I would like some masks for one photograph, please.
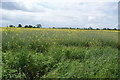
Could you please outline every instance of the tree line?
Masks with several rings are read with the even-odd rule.
[[[21,28],[42,28],[42,25],[40,24],[35,25],[37,26],[27,25],[23,26],[22,24],[18,24],[18,26],[16,26],[16,27]],[[8,25],[10,26],[6,26],[9,27],[15,27],[14,25]]]
[[[96,29],[91,27],[87,28],[75,28],[69,27],[71,28],[67,27],[58,27],[60,28],[56,27],[51,27],[54,29],[77,29],[90,30],[120,30],[116,28],[110,29],[112,28],[105,28],[99,29],[101,28],[96,28]],[[42,25],[40,24],[35,25],[37,26],[27,25],[23,26],[22,24],[18,24],[17,28],[18,27],[19,28],[42,28]],[[9,27],[15,27],[14,25],[8,25],[10,26],[6,26]]]
[[[71,28],[66,27],[62,27],[58,28],[52,27],[54,29],[77,29],[90,30],[120,30],[116,28],[110,29],[112,28],[101,28],[103,29],[97,28],[91,28],[93,27],[85,28],[75,28],[69,27]]]

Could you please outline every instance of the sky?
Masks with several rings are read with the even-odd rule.
[[[90,27],[90,26],[94,28],[105,28],[103,27],[110,28],[117,28],[118,26],[118,0],[1,0],[0,5],[1,5],[0,10],[0,26],[3,27],[10,25],[14,25],[17,26],[18,24],[27,25],[31,25],[35,26],[37,24],[41,24],[43,28],[44,27],[46,28],[51,27],[68,27],[81,28]]]

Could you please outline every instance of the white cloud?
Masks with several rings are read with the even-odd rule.
[[[15,4],[19,6],[15,6],[17,7],[19,7],[17,11],[17,8],[14,10],[5,9],[8,7],[4,8],[2,8],[2,14],[3,26],[9,25],[10,23],[13,24],[18,25],[16,24],[20,23],[24,25],[26,24],[30,24],[34,25],[38,23],[41,23],[44,27],[55,26],[64,26],[77,27],[81,27],[81,26],[85,27],[88,26],[86,27],[93,25],[91,26],[95,26],[99,27],[102,26],[102,25],[107,27],[116,25],[117,21],[117,4],[118,0],[51,0],[53,1],[49,0],[14,0]],[[14,6],[12,7],[13,9],[14,7]],[[105,25],[108,24],[110,24],[109,25]],[[9,16],[8,14],[9,12]],[[9,1],[10,3],[10,0]]]
[[[118,2],[120,0],[78,0],[76,1],[83,2]],[[49,0],[24,0],[24,2],[37,2],[41,1],[52,2]],[[1,0],[1,2],[23,2],[23,0]],[[75,0],[63,0],[65,1],[69,1],[73,2]],[[52,0],[55,1],[61,2],[60,1],[62,2],[62,0],[58,1],[59,0]]]
[[[97,18],[93,16],[89,16],[88,19],[88,21],[95,20]]]

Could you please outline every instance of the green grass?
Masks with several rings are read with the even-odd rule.
[[[3,63],[3,79],[18,78],[23,79],[34,80],[38,80],[41,78],[117,78],[118,76],[118,50],[120,46],[118,43],[118,33],[117,31],[113,31],[93,30],[71,30],[63,29],[65,30],[59,29],[26,29],[4,28],[2,34],[2,47],[3,55],[2,53]]]
[[[0,79],[2,79],[2,32],[0,30]]]

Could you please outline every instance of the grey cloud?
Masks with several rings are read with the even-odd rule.
[[[20,6],[15,2],[2,2],[2,9],[13,10],[21,10]]]
[[[0,8],[8,10],[20,10],[28,12],[45,12],[44,7],[40,7],[39,5],[40,8],[33,7],[32,9],[29,9],[24,6],[24,4],[15,2],[2,2],[2,6]],[[31,4],[31,6],[32,6],[32,5]]]

